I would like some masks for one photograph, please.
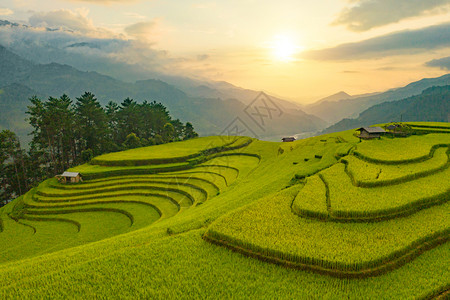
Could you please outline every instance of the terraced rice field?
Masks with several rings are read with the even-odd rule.
[[[450,186],[450,134],[435,131],[449,124],[417,123],[421,134],[405,138],[389,138],[361,142],[349,131],[287,143],[265,142],[243,137],[210,137],[104,155],[87,164],[71,169],[83,174],[84,182],[79,184],[62,184],[51,178],[0,210],[0,275],[3,281],[0,291],[0,298],[64,298],[80,295],[86,297],[137,298],[347,298],[352,299],[381,298],[392,299],[445,297],[449,290]]]

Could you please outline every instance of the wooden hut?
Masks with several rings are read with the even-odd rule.
[[[54,176],[58,179],[59,182],[64,183],[78,183],[83,181],[82,178],[81,174],[77,172],[63,172],[63,174],[58,175]]]
[[[282,140],[284,142],[292,142],[296,140],[295,137],[283,137]]]
[[[357,136],[363,139],[367,139],[380,138],[381,136],[382,135],[386,133],[386,131],[380,127],[362,127],[356,130],[360,132],[361,133]]]

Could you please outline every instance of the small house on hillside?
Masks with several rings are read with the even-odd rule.
[[[77,172],[63,172],[63,174],[54,176],[58,179],[59,182],[64,183],[78,183],[83,181],[82,178],[81,174]]]
[[[296,140],[295,137],[283,137],[282,140],[284,142],[292,142]]]
[[[360,132],[361,133],[357,136],[364,139],[368,139],[379,138],[382,137],[380,136],[386,133],[386,131],[380,127],[362,127],[356,130]]]

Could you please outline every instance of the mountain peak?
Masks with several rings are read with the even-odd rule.
[[[341,91],[334,94],[321,99],[311,104],[313,106],[318,105],[324,102],[336,102],[341,100],[350,99],[352,98],[352,96],[343,91]]]
[[[337,93],[329,97],[337,96],[335,97],[351,97],[351,95],[350,95],[344,91],[341,91]]]

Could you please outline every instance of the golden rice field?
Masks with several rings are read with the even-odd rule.
[[[424,299],[448,297],[450,288],[450,167],[450,135],[448,123],[422,123],[409,123],[418,133],[405,138],[385,136],[380,139],[359,141],[352,130],[286,143],[267,142],[245,137],[208,137],[102,155],[85,164],[71,169],[82,174],[84,182],[76,184],[63,184],[52,178],[0,209],[0,299],[53,298],[61,299],[72,298],[174,298],[379,299]]]

